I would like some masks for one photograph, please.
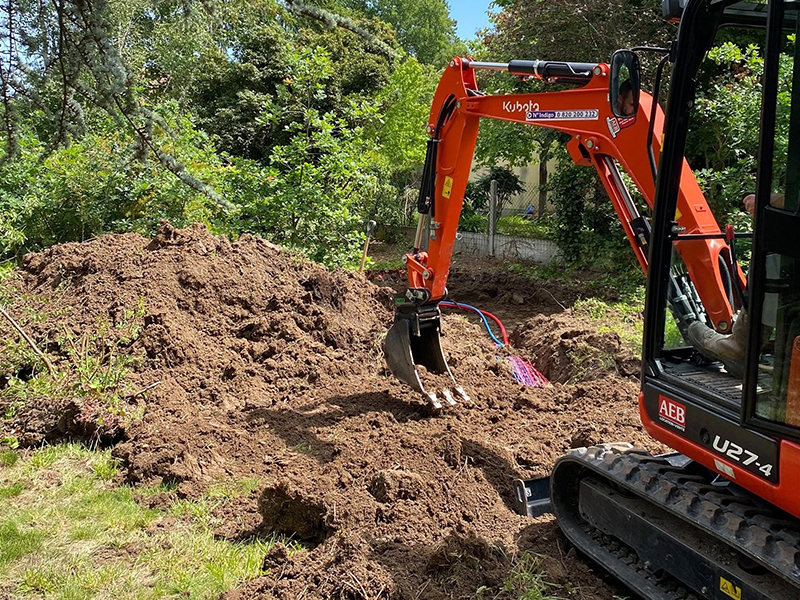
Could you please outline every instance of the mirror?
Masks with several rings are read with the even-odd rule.
[[[609,96],[612,113],[619,119],[635,118],[639,105],[640,81],[640,73],[638,56],[630,50],[618,50],[612,55],[611,64],[611,72]]]

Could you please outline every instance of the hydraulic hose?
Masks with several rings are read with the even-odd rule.
[[[477,313],[482,318],[485,328],[496,344],[499,347],[510,344],[505,328],[501,321],[494,315],[488,312],[467,304],[447,301],[443,301],[439,304],[446,307],[461,309],[459,310],[470,311]],[[494,335],[487,318],[488,317],[495,321],[500,329],[503,341],[502,342]]]

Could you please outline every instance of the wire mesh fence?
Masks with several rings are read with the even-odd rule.
[[[538,189],[530,189],[522,192],[509,198],[503,205],[499,213],[500,217],[510,216],[533,217],[541,217],[553,215],[554,207],[549,201],[546,191],[541,191]]]
[[[476,233],[489,233],[489,226],[491,207],[495,206],[494,233],[532,238],[549,239],[548,228],[555,210],[545,191],[536,186],[529,186],[517,194],[505,194],[497,191],[493,197],[488,193],[484,194],[468,189],[464,201],[458,231]],[[410,185],[403,190],[398,199],[400,206],[399,226],[410,227],[416,226],[419,216],[417,210],[418,188]]]
[[[553,207],[545,195],[540,195],[538,188],[504,196],[498,192],[498,185],[491,181],[489,197],[476,200],[468,195],[464,200],[462,213],[454,248],[455,252],[525,259],[543,264],[561,260],[560,253],[552,235]],[[410,243],[414,241],[420,216],[417,210],[418,189],[408,186],[401,197],[402,222],[394,231]],[[432,234],[429,217],[424,217],[419,248],[426,250]]]

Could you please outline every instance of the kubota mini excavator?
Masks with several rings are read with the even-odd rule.
[[[680,21],[677,38],[660,64],[653,97],[639,92],[639,64],[634,51],[617,51],[609,64],[517,60],[502,64],[453,59],[439,83],[428,127],[430,138],[418,209],[422,213],[413,250],[405,256],[410,288],[397,304],[396,320],[385,341],[386,361],[396,376],[424,394],[435,407],[456,401],[450,389],[426,389],[417,367],[452,378],[439,343],[439,302],[445,297],[447,274],[481,116],[553,128],[570,134],[569,150],[573,160],[596,168],[647,278],[640,415],[647,432],[677,452],[655,457],[623,443],[576,449],[558,459],[550,476],[547,503],[568,539],[641,597],[654,600],[792,600],[800,598],[800,472],[800,43],[800,3],[795,0],[767,0],[757,3],[722,0],[663,0],[664,16]],[[729,25],[763,31],[765,42],[753,246],[747,285],[733,255],[735,233],[720,230],[684,157],[700,64],[718,32]],[[749,313],[744,378],[734,378],[718,363],[699,359],[697,351],[684,343],[671,346],[665,333],[670,311],[682,333],[696,319],[727,333],[739,304]],[[479,69],[504,70],[516,75],[581,86],[565,91],[495,96],[479,92],[474,73]],[[625,187],[617,165],[629,174],[652,210],[651,220],[640,214]],[[518,485],[521,507],[531,513],[544,504],[531,481]],[[661,68],[667,60],[673,64],[666,115],[657,103]],[[420,249],[425,215],[431,220],[428,252]],[[624,112],[621,94],[633,92],[632,114]],[[777,192],[785,198],[781,209],[769,203]],[[775,143],[787,131],[788,145]],[[456,395],[467,395],[454,384]]]

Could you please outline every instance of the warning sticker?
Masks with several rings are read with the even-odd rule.
[[[444,198],[450,198],[452,189],[453,181],[452,177],[446,176],[444,182],[442,194]]]
[[[449,198],[453,190],[453,177],[444,177],[444,186],[442,189],[442,194],[445,198]]]
[[[728,580],[723,577],[720,577],[720,591],[722,592],[734,600],[742,600],[742,592],[741,588],[731,581]]]

